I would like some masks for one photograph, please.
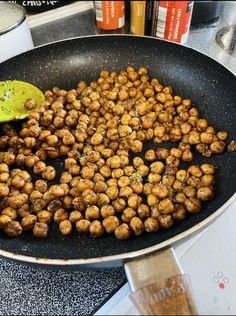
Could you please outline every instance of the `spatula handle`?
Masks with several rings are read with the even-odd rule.
[[[190,278],[187,274],[183,274],[180,264],[174,252],[173,248],[169,248],[162,251],[127,261],[124,266],[129,284],[132,291],[131,298],[141,315],[198,315],[198,313],[194,303],[190,282]]]
[[[172,277],[162,281],[153,283],[142,288],[131,294],[131,298],[133,302],[139,311],[143,315],[198,315],[197,311],[191,295],[190,281],[188,275],[185,274]]]

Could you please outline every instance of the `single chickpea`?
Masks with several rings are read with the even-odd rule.
[[[157,205],[159,202],[159,200],[157,196],[153,194],[149,194],[147,197],[147,204],[151,207]]]
[[[45,163],[41,161],[37,161],[33,168],[33,172],[36,174],[43,174],[41,173],[45,172],[46,168],[47,167]]]
[[[141,204],[138,208],[137,211],[138,215],[141,219],[145,219],[151,216],[151,214],[149,206],[145,204]]]
[[[79,211],[74,210],[74,211],[71,212],[69,216],[69,220],[73,223],[75,223],[81,219],[82,219],[82,213]]]
[[[85,205],[95,205],[97,201],[98,198],[96,193],[92,190],[91,189],[87,189],[82,192],[83,203],[84,201]]]
[[[186,186],[185,188],[184,186],[183,192],[187,198],[195,197],[196,195],[196,189],[192,186]]]
[[[182,169],[180,171],[179,169],[176,173],[176,179],[181,182],[185,182],[187,179],[187,174],[186,170]]]
[[[174,206],[170,198],[166,198],[162,200],[161,200],[158,205],[158,208],[162,214],[168,214],[173,212],[174,210]]]
[[[155,184],[152,190],[152,193],[160,199],[164,199],[168,196],[169,192],[166,186],[162,183],[157,183],[159,184]]]
[[[85,218],[89,220],[96,220],[100,218],[100,210],[97,206],[93,205],[88,207],[87,208],[85,212]]]
[[[211,149],[212,153],[217,154],[222,153],[224,151],[225,147],[225,143],[222,141],[213,141],[210,146],[210,151]]]
[[[11,218],[9,216],[5,215],[0,215],[0,229],[3,230],[4,230],[4,227],[5,229],[7,223],[11,221]]]
[[[103,221],[102,224],[105,230],[108,234],[113,233],[114,233],[116,229],[119,225],[119,219],[115,216],[110,216],[106,217]]]
[[[200,135],[200,139],[201,143],[206,144],[211,144],[213,141],[213,135],[209,133],[205,132],[202,132]]]
[[[43,238],[47,237],[49,228],[47,224],[43,223],[38,223],[36,222],[33,228],[33,232],[34,236],[41,238]]]
[[[204,174],[209,175],[213,175],[215,173],[215,169],[214,165],[210,164],[202,164],[200,167]]]
[[[229,134],[225,131],[221,131],[216,134],[217,138],[221,141],[225,141],[227,139],[228,135]]]
[[[118,197],[119,193],[119,190],[117,186],[110,186],[106,191],[106,195],[108,196],[110,200],[114,200]]]
[[[4,183],[0,183],[0,198],[2,199],[8,196],[8,195],[10,191],[8,185]]]
[[[152,217],[148,217],[144,222],[144,228],[147,233],[156,232],[159,230],[159,222],[157,218]]]
[[[161,175],[154,173],[149,173],[148,178],[148,182],[152,184],[156,184],[159,183],[161,179]]]
[[[23,229],[24,230],[28,231],[33,230],[35,224],[37,220],[37,216],[32,214],[30,214],[26,216],[21,219],[21,225]]]
[[[150,149],[146,151],[145,155],[145,159],[149,161],[153,161],[156,160],[156,155],[154,150],[152,149]]]
[[[194,197],[191,198],[187,199],[186,199],[184,203],[186,210],[190,213],[196,213],[200,212],[201,208],[201,204],[200,200]]]
[[[18,214],[16,210],[10,207],[6,207],[8,208],[4,208],[1,213],[3,215],[5,215],[9,217],[9,218],[13,220],[17,218],[18,216]]]
[[[137,212],[132,208],[130,207],[128,207],[123,210],[121,218],[123,222],[130,223],[131,219],[136,216],[137,216]]]
[[[196,122],[196,126],[198,130],[198,131],[202,132],[206,130],[208,126],[208,122],[204,119],[198,119]]]
[[[165,168],[164,164],[162,162],[158,161],[157,162],[153,162],[150,166],[151,172],[154,173],[158,174],[162,174]]]
[[[97,220],[96,220],[92,222],[89,227],[89,231],[90,235],[94,238],[97,238],[104,234],[104,229],[101,223]]]
[[[188,162],[192,161],[193,157],[193,156],[192,152],[188,149],[187,149],[183,151],[182,156],[182,160],[186,162]]]
[[[179,204],[175,204],[175,211],[171,214],[172,216],[175,221],[183,221],[181,220],[185,219],[186,215],[186,211],[183,205]]]
[[[53,218],[56,223],[59,224],[60,222],[69,218],[69,213],[64,210],[65,209],[60,208],[59,209],[55,211],[54,216]]]
[[[196,177],[202,177],[203,174],[199,166],[195,165],[193,165],[188,168],[188,173],[193,176]]]
[[[144,230],[144,225],[141,219],[137,217],[133,217],[130,222],[129,225],[132,232],[137,236],[141,235]]]
[[[88,233],[89,233],[89,229],[90,225],[91,224],[89,220],[85,219],[82,219],[76,222],[76,228],[78,232],[83,234]]]
[[[56,147],[58,143],[58,137],[54,135],[51,135],[47,136],[46,140],[49,146]]]
[[[9,167],[6,163],[0,163],[0,173],[9,173],[10,172]]]
[[[136,209],[139,207],[142,202],[142,197],[137,194],[134,193],[132,194],[128,197],[128,199],[127,203],[129,207]]]
[[[7,235],[11,237],[15,237],[19,236],[22,232],[22,228],[19,222],[14,220],[13,220],[6,222],[4,229],[4,231]]]
[[[122,198],[119,198],[115,199],[112,203],[113,208],[114,206],[115,211],[119,213],[120,212],[121,212],[125,209],[126,205],[126,201]]]
[[[202,178],[201,180],[202,186],[208,187],[212,185],[214,185],[215,181],[214,176],[212,175],[205,174]]]
[[[120,240],[125,240],[129,238],[131,234],[130,228],[129,228],[128,224],[124,223],[122,224],[118,227],[116,228],[115,233],[116,238]]]
[[[158,148],[157,147],[156,152],[157,159],[161,160],[165,160],[170,154],[168,149],[164,148]]]
[[[163,214],[159,216],[158,219],[159,223],[161,228],[166,229],[168,229],[172,227],[174,223],[172,216],[169,214]]]
[[[214,195],[213,190],[209,187],[202,187],[197,190],[197,198],[202,201],[207,201],[213,198]]]
[[[72,232],[72,225],[70,220],[64,220],[60,222],[59,225],[59,229],[62,235],[66,236],[67,235],[71,234]]]
[[[42,178],[49,181],[53,180],[56,176],[56,172],[55,168],[51,166],[47,166],[43,172],[42,174]]]
[[[44,223],[49,224],[51,222],[53,215],[51,212],[44,210],[41,211],[37,213],[38,221],[40,223]]]

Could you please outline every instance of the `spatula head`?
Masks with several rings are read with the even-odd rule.
[[[14,120],[20,120],[28,117],[29,113],[35,110],[45,99],[43,94],[41,90],[29,83],[21,81],[14,80],[10,81],[0,81],[0,122],[6,122]],[[35,106],[33,109],[29,110],[26,109],[25,106],[26,101],[30,99],[34,100]]]

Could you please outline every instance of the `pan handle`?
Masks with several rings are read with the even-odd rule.
[[[128,281],[132,292],[131,299],[139,311],[143,315],[198,315],[191,291],[190,279],[188,275],[183,273],[177,258],[172,248],[165,249],[166,250],[126,262],[124,266]]]

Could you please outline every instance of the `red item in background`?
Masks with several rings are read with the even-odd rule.
[[[125,1],[95,1],[96,19],[96,23],[98,28],[105,30],[114,30],[119,29],[123,27],[125,23]]]
[[[187,37],[191,20],[192,11],[193,5],[193,1],[160,1],[155,9],[156,13],[154,16],[154,21],[153,36],[159,37],[170,41],[179,43],[183,44],[187,39]]]

